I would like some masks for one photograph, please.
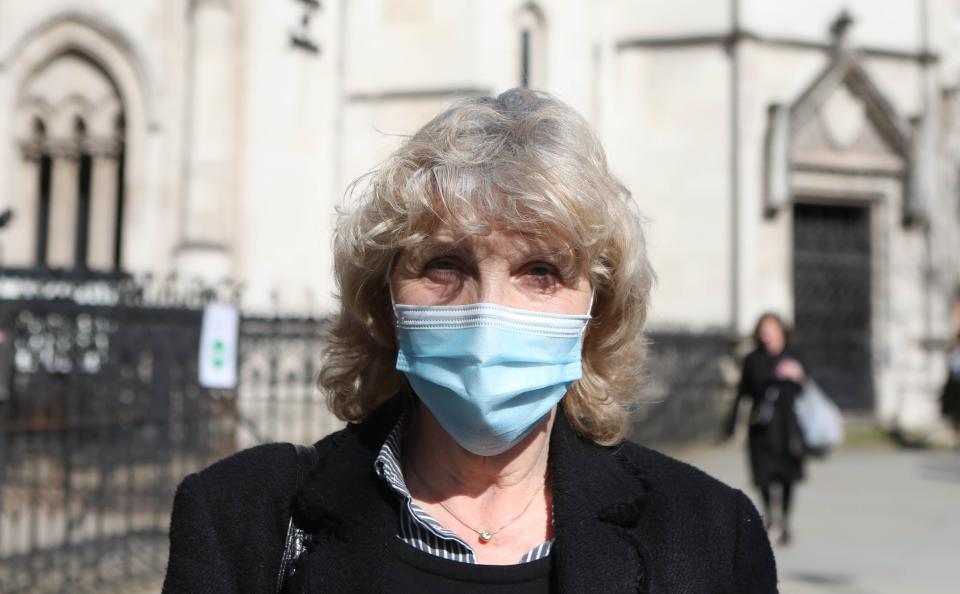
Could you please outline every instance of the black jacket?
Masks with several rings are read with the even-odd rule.
[[[800,357],[788,345],[779,355],[771,356],[762,347],[758,347],[745,358],[737,395],[728,418],[727,435],[733,435],[738,415],[739,402],[745,397],[752,401],[748,439],[749,458],[753,483],[760,488],[768,488],[772,482],[791,483],[802,480],[805,474],[804,461],[805,451],[802,432],[793,406],[803,386],[791,381],[777,379],[775,371],[778,364],[788,358],[799,361],[809,374],[809,369]],[[768,397],[769,389],[774,389],[771,395],[776,398],[771,401]]]
[[[177,490],[170,530],[171,547],[164,592],[274,592],[291,508],[296,522],[313,535],[314,544],[302,555],[291,586],[306,592],[390,592],[386,564],[397,529],[397,498],[372,471],[377,452],[398,417],[387,407],[362,424],[353,425],[318,442],[321,461],[294,496],[297,468],[294,448],[286,444],[263,445],[241,452],[186,478]],[[776,573],[773,555],[760,516],[746,496],[688,465],[627,441],[615,447],[602,447],[578,437],[558,413],[551,438],[549,461],[554,510],[554,582],[560,592],[617,592],[768,594],[776,592]]]

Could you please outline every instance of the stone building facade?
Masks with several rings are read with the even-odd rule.
[[[960,204],[958,200],[960,3],[950,0],[828,0],[781,2],[758,0],[354,0],[0,0],[0,211],[9,207],[13,216],[0,233],[2,267],[131,272],[244,281],[247,306],[265,311],[273,307],[323,314],[333,303],[330,248],[333,213],[348,183],[381,160],[398,142],[453,100],[525,85],[554,92],[591,120],[607,146],[612,167],[633,192],[648,217],[650,250],[659,277],[650,324],[655,340],[649,391],[678,416],[718,408],[716,395],[698,384],[675,398],[678,378],[704,373],[704,385],[729,385],[735,376],[734,358],[761,312],[774,310],[797,324],[797,341],[818,376],[845,408],[874,415],[887,425],[927,432],[937,427],[936,396],[945,372],[942,349],[960,324],[955,308],[960,280]]]

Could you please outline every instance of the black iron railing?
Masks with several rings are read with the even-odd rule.
[[[649,445],[680,444],[715,438],[721,434],[723,421],[732,403],[733,385],[737,380],[738,369],[734,354],[738,341],[726,332],[657,331],[651,333],[646,367],[647,373],[642,391],[644,396],[635,414],[631,436],[634,440]]]
[[[166,561],[167,528],[174,490],[183,476],[243,447],[270,440],[313,441],[335,426],[321,405],[314,378],[324,320],[313,318],[281,316],[241,318],[238,388],[230,390],[205,390],[197,381],[198,347],[203,305],[215,299],[235,299],[229,287],[216,290],[197,286],[185,289],[128,278],[50,278],[0,274],[0,363],[0,589],[4,592],[90,592],[146,576],[161,575]]]

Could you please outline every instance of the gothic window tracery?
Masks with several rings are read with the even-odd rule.
[[[18,120],[23,123],[20,138],[21,174],[14,198],[14,233],[4,266],[78,270],[115,271],[121,268],[121,240],[124,186],[125,135],[123,101],[112,79],[94,60],[78,52],[66,52],[49,61],[30,76],[21,89],[18,102]]]

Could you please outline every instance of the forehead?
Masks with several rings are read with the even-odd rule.
[[[781,324],[774,318],[770,316],[765,316],[761,321],[760,326],[761,330],[782,330]]]
[[[409,253],[420,253],[440,251],[470,252],[478,255],[489,254],[524,256],[534,254],[571,253],[571,246],[557,234],[535,234],[498,226],[485,233],[458,230],[445,224],[432,233],[422,238],[416,245],[410,246]]]

